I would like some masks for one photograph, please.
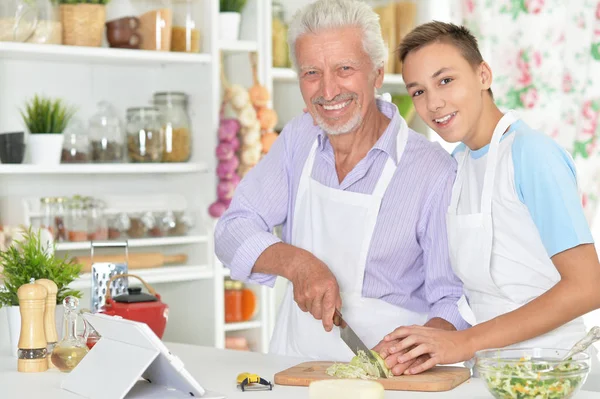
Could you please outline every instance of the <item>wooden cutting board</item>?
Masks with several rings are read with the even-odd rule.
[[[377,379],[383,386],[387,390],[414,391],[437,392],[450,390],[464,382],[470,378],[470,370],[464,367],[444,366],[437,366],[421,374],[409,376],[396,376],[386,379]],[[335,362],[317,361],[312,362],[305,362],[275,374],[274,378],[275,384],[283,385],[302,386],[308,386],[311,382],[319,380],[336,378],[326,374],[325,370]]]

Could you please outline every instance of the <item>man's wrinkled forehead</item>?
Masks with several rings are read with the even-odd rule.
[[[345,65],[359,67],[370,61],[369,57],[364,49],[360,32],[357,28],[351,27],[346,28],[330,29],[301,35],[296,42],[296,51],[298,64],[298,68],[301,70],[322,68],[324,63],[334,67]]]

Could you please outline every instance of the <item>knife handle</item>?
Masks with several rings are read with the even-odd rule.
[[[333,317],[333,322],[335,326],[342,327],[342,322],[345,326],[345,323],[343,319],[341,314],[338,309],[335,309],[335,311]]]

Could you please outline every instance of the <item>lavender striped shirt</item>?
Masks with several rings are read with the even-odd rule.
[[[394,176],[384,196],[368,255],[362,294],[366,297],[378,298],[410,310],[429,314],[429,318],[440,317],[450,322],[460,330],[469,326],[459,315],[456,302],[463,293],[461,281],[453,274],[449,259],[445,217],[456,172],[456,165],[450,154],[410,129],[407,145]],[[372,193],[389,155],[397,164],[396,139],[401,118],[395,105],[377,100],[378,107],[391,121],[387,129],[374,146],[340,184],[337,177],[333,149],[327,137],[320,128],[314,126],[311,116],[307,114],[297,117],[287,124],[279,137],[263,160],[246,175],[237,188],[231,206],[218,222],[215,233],[216,255],[229,268],[233,279],[274,286],[276,276],[251,272],[259,255],[269,246],[281,241],[271,233],[275,226],[282,225],[282,240],[290,243],[296,195],[301,173],[312,144],[318,139],[318,146],[311,178],[329,187],[361,193]]]

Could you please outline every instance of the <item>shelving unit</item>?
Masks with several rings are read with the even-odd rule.
[[[50,174],[63,175],[68,175],[79,174],[83,175],[96,174],[165,174],[188,173],[205,173],[209,171],[208,166],[204,163],[168,163],[142,164],[126,163],[104,164],[62,164],[54,166],[49,166],[25,164],[0,164],[0,175],[46,175]]]
[[[209,237],[204,235],[186,235],[188,236],[172,237],[142,238],[136,239],[128,239],[128,245],[130,248],[153,247],[190,244],[207,243],[210,241]],[[91,248],[91,243],[87,240],[82,242],[61,242],[56,244],[56,251],[65,251],[88,250]]]

